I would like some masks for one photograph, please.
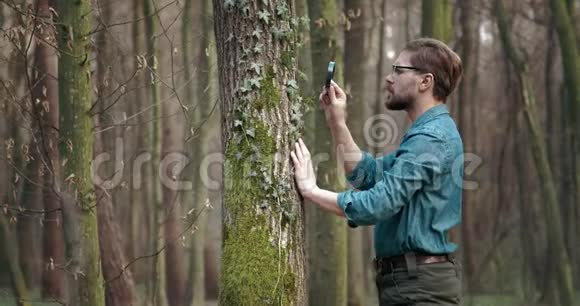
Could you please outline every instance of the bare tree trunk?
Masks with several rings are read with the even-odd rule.
[[[105,283],[105,300],[107,306],[125,306],[138,305],[134,282],[131,270],[125,268],[127,262],[121,242],[121,231],[114,217],[112,202],[111,198],[106,194],[104,190],[97,189],[96,194],[99,200],[97,210],[99,226],[99,238],[100,250],[102,258],[102,266]],[[95,149],[99,148],[100,137],[95,138]]]
[[[147,189],[142,185],[137,186],[137,182],[143,183],[146,173],[144,170],[139,177],[131,174],[130,199],[131,211],[130,216],[131,228],[129,236],[130,248],[128,258],[135,258],[147,250],[143,246],[143,238],[146,228],[146,210],[141,208],[150,206],[147,201],[149,198],[144,194]],[[136,115],[139,111],[147,106],[147,101],[142,88],[145,82],[143,78],[144,72],[139,70],[134,81],[135,87],[135,101],[132,105],[130,113]],[[143,135],[145,134],[142,127],[146,125],[146,120],[142,114],[129,122],[135,124],[141,128],[132,129],[132,136],[134,139],[135,146],[134,157],[142,152],[144,145]],[[140,55],[142,51],[143,22],[134,22],[132,26],[133,44],[134,55]],[[133,0],[133,16],[136,21],[142,17],[142,0]],[[141,272],[143,265],[136,264],[131,267],[136,280],[138,279],[137,271]],[[135,70],[143,69],[136,61]]]
[[[222,138],[225,157],[224,176],[224,232],[220,300],[221,305],[258,305],[268,303],[279,305],[307,305],[305,274],[303,212],[300,198],[294,187],[289,155],[292,145],[301,133],[303,109],[295,75],[296,61],[296,24],[292,21],[294,17],[292,1],[273,0],[268,6],[260,2],[256,3],[257,8],[232,5],[220,0],[213,0],[222,111]],[[261,33],[253,32],[260,28]]]
[[[364,125],[369,113],[367,105],[369,98],[365,90],[365,85],[370,79],[368,74],[370,44],[369,39],[373,13],[371,0],[347,0],[345,4],[346,14],[350,21],[351,27],[345,31],[345,86],[350,92],[348,107],[348,125],[352,132],[354,140],[361,146],[365,147]],[[367,284],[364,271],[363,246],[363,228],[348,229],[348,306],[367,305],[366,298],[368,294],[367,289]]]
[[[577,219],[580,215],[580,117],[580,31],[576,29],[577,22],[575,6],[573,1],[557,0],[549,0],[550,8],[554,19],[559,42],[563,68],[564,80],[568,105],[564,110],[568,115],[569,126],[568,131],[571,131],[572,137],[572,157],[571,161],[574,171],[573,187],[574,193],[574,201],[575,205],[569,205],[569,210],[564,213],[567,217],[567,222],[569,235],[576,236],[577,231],[576,226]],[[576,247],[568,248],[570,258],[574,270],[580,268],[580,264],[576,268]]]
[[[64,275],[62,267],[64,263],[64,244],[62,228],[62,220],[59,199],[54,190],[56,180],[59,176],[60,171],[58,145],[59,116],[58,95],[58,85],[56,79],[57,69],[56,52],[53,47],[46,44],[39,39],[36,43],[33,74],[35,78],[33,91],[35,98],[42,102],[33,108],[35,125],[39,130],[36,140],[36,147],[32,149],[38,153],[37,160],[41,176],[36,181],[45,187],[40,190],[44,210],[48,212],[41,216],[43,229],[41,237],[42,243],[41,261],[39,270],[42,284],[42,297],[63,301],[65,297]],[[38,14],[41,18],[39,24],[43,39],[50,42],[55,42],[55,33],[52,26],[52,15],[49,9],[52,1],[46,0],[38,0],[37,5]]]
[[[4,249],[7,253],[9,270],[11,279],[11,284],[14,291],[14,296],[16,300],[16,304],[19,306],[31,306],[28,290],[23,272],[20,265],[20,259],[18,243],[4,212],[0,212],[0,230],[3,234]]]
[[[310,270],[309,274],[310,286],[309,298],[312,305],[321,305],[325,304],[340,306],[347,304],[347,273],[348,244],[346,228],[346,222],[341,218],[316,208],[314,219],[308,224],[314,227],[309,228],[309,232],[315,233],[310,242]],[[312,59],[313,67],[324,67],[313,69],[312,87],[323,86],[326,76],[325,68],[330,60],[336,61],[336,71],[334,75],[334,81],[340,84],[343,80],[343,50],[339,48],[338,2],[334,0],[310,0],[308,4],[308,11],[311,22],[310,27],[310,33],[312,45]],[[343,173],[338,171],[336,160],[336,150],[333,146],[330,131],[327,126],[323,112],[315,111],[316,131],[316,145],[312,148],[315,156],[319,153],[326,158],[318,164],[317,175],[318,183],[321,188],[333,190],[339,190],[344,187]]]
[[[535,250],[536,238],[533,234],[532,220],[534,219],[533,208],[534,201],[531,198],[530,193],[526,192],[526,187],[528,183],[526,172],[527,159],[526,152],[529,150],[521,149],[526,147],[527,142],[525,138],[525,130],[520,129],[519,116],[516,115],[520,112],[516,110],[513,111],[514,117],[512,120],[516,120],[517,124],[515,131],[514,159],[516,168],[517,178],[518,207],[520,218],[520,242],[522,258],[521,265],[522,272],[521,279],[524,299],[530,301],[534,299],[534,294],[538,289],[534,266],[536,266]]]
[[[106,98],[112,95],[114,80],[112,73],[113,67],[106,62],[113,58],[109,42],[108,31],[101,31],[97,36],[98,45],[97,50],[97,105],[98,115],[95,119],[95,126],[99,127],[95,135],[93,151],[95,158],[103,154],[108,154],[110,158],[102,167],[104,171],[98,173],[105,181],[100,185],[95,185],[97,201],[97,213],[99,236],[99,243],[101,258],[101,265],[105,282],[105,300],[107,306],[117,306],[136,305],[137,301],[134,282],[131,270],[124,270],[127,261],[124,251],[121,235],[121,229],[114,216],[113,204],[114,200],[112,194],[118,189],[114,186],[115,176],[122,175],[123,165],[116,154],[117,146],[115,129],[109,129],[113,123],[110,119],[112,117],[105,108],[112,103]],[[106,24],[110,22],[112,10],[111,2],[107,0],[99,0],[100,21]],[[95,173],[100,169],[94,169]]]
[[[209,152],[209,148],[211,132],[210,117],[213,104],[213,94],[215,89],[213,85],[217,79],[215,66],[216,56],[215,44],[211,43],[214,36],[212,4],[210,0],[203,0],[201,4],[201,32],[205,34],[201,38],[196,58],[197,68],[196,76],[197,81],[196,94],[196,104],[193,125],[199,130],[198,139],[192,141],[193,171],[194,184],[193,195],[193,205],[196,218],[194,221],[197,229],[191,239],[192,252],[188,280],[188,297],[186,301],[188,306],[204,305],[206,297],[205,274],[206,267],[205,262],[207,227],[210,202],[208,188],[204,183],[201,172],[208,169],[201,169],[201,163]]]
[[[162,201],[165,214],[165,219],[163,221],[159,220],[164,227],[163,232],[165,247],[164,265],[165,275],[165,289],[169,306],[181,306],[184,302],[185,278],[184,259],[184,253],[180,241],[180,235],[182,230],[181,221],[181,207],[179,204],[179,191],[163,182],[162,187]],[[162,126],[163,130],[162,143],[162,156],[183,151],[183,130],[179,122],[175,120],[163,120]],[[162,108],[164,117],[170,118],[171,115],[179,111],[180,106],[175,100],[174,103],[164,103]],[[161,181],[172,177],[172,169],[161,166],[159,173]]]
[[[553,277],[557,286],[553,289],[559,292],[560,305],[574,305],[574,290],[571,267],[565,247],[560,220],[560,215],[556,189],[552,173],[549,164],[544,138],[538,122],[534,96],[528,76],[528,69],[519,52],[512,43],[508,26],[506,14],[501,0],[495,0],[495,10],[498,17],[498,25],[503,47],[506,54],[517,74],[524,105],[526,121],[530,134],[533,155],[542,189],[544,200],[544,212],[547,231],[548,248],[550,252],[550,258],[556,263]]]
[[[147,44],[147,83],[149,87],[149,96],[152,107],[147,147],[151,153],[150,176],[145,177],[151,184],[148,188],[150,201],[148,220],[149,224],[151,244],[149,249],[150,253],[157,253],[163,244],[164,238],[161,225],[163,221],[161,212],[163,203],[161,185],[158,168],[159,169],[161,150],[161,106],[159,79],[160,77],[158,68],[159,62],[158,52],[156,44],[157,14],[155,14],[155,8],[153,0],[146,0],[143,4],[143,13],[145,20],[145,32]],[[149,301],[154,305],[158,305],[162,306],[167,304],[164,266],[165,268],[165,252],[159,252],[154,258],[152,262],[152,274],[150,280]]]
[[[41,229],[40,215],[28,212],[42,210],[42,195],[43,183],[42,174],[44,165],[41,155],[42,146],[41,137],[41,116],[40,112],[42,107],[31,101],[46,101],[42,94],[42,89],[37,86],[32,88],[31,87],[32,97],[27,103],[27,108],[31,110],[30,141],[22,148],[26,148],[22,155],[23,163],[23,167],[26,167],[25,174],[27,179],[22,181],[22,188],[19,195],[17,206],[25,210],[17,214],[17,221],[14,234],[16,235],[18,248],[21,250],[27,250],[29,255],[21,258],[20,263],[27,287],[32,288],[38,287],[39,279],[41,275],[42,260]]]
[[[460,85],[459,92],[459,100],[456,106],[459,110],[458,115],[458,123],[463,139],[465,152],[474,153],[476,137],[474,126],[470,117],[472,113],[478,111],[473,107],[475,97],[473,92],[475,77],[477,70],[477,59],[474,55],[479,35],[476,14],[475,10],[476,0],[466,0],[461,2],[460,1],[461,13],[460,19],[462,32],[462,59],[464,67],[463,79]],[[477,203],[477,190],[464,190],[463,195],[461,235],[461,239],[463,247],[463,256],[465,268],[465,277],[468,286],[468,290],[472,290],[476,289],[475,281],[477,276],[475,275],[477,259],[475,247],[476,239],[474,232],[474,226]]]

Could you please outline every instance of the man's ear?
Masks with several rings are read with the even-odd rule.
[[[433,87],[434,85],[434,77],[432,73],[427,73],[423,75],[422,75],[419,86],[419,90],[422,92],[426,91]]]

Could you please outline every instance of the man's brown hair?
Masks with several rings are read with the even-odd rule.
[[[454,90],[459,82],[463,71],[462,64],[460,57],[444,43],[438,40],[429,38],[420,38],[407,43],[403,50],[411,52],[410,63],[413,66],[418,68],[420,72],[432,73],[434,76],[434,81],[433,96],[437,99],[444,101]]]

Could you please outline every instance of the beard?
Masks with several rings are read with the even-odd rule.
[[[414,99],[413,95],[407,94],[396,94],[389,92],[389,95],[385,104],[386,108],[390,110],[396,111],[403,110],[407,109],[413,103]]]

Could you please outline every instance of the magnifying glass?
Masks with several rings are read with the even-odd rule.
[[[337,64],[333,61],[331,61],[328,63],[327,72],[326,83],[325,85],[327,89],[329,88],[334,75],[335,69],[335,64]]]

